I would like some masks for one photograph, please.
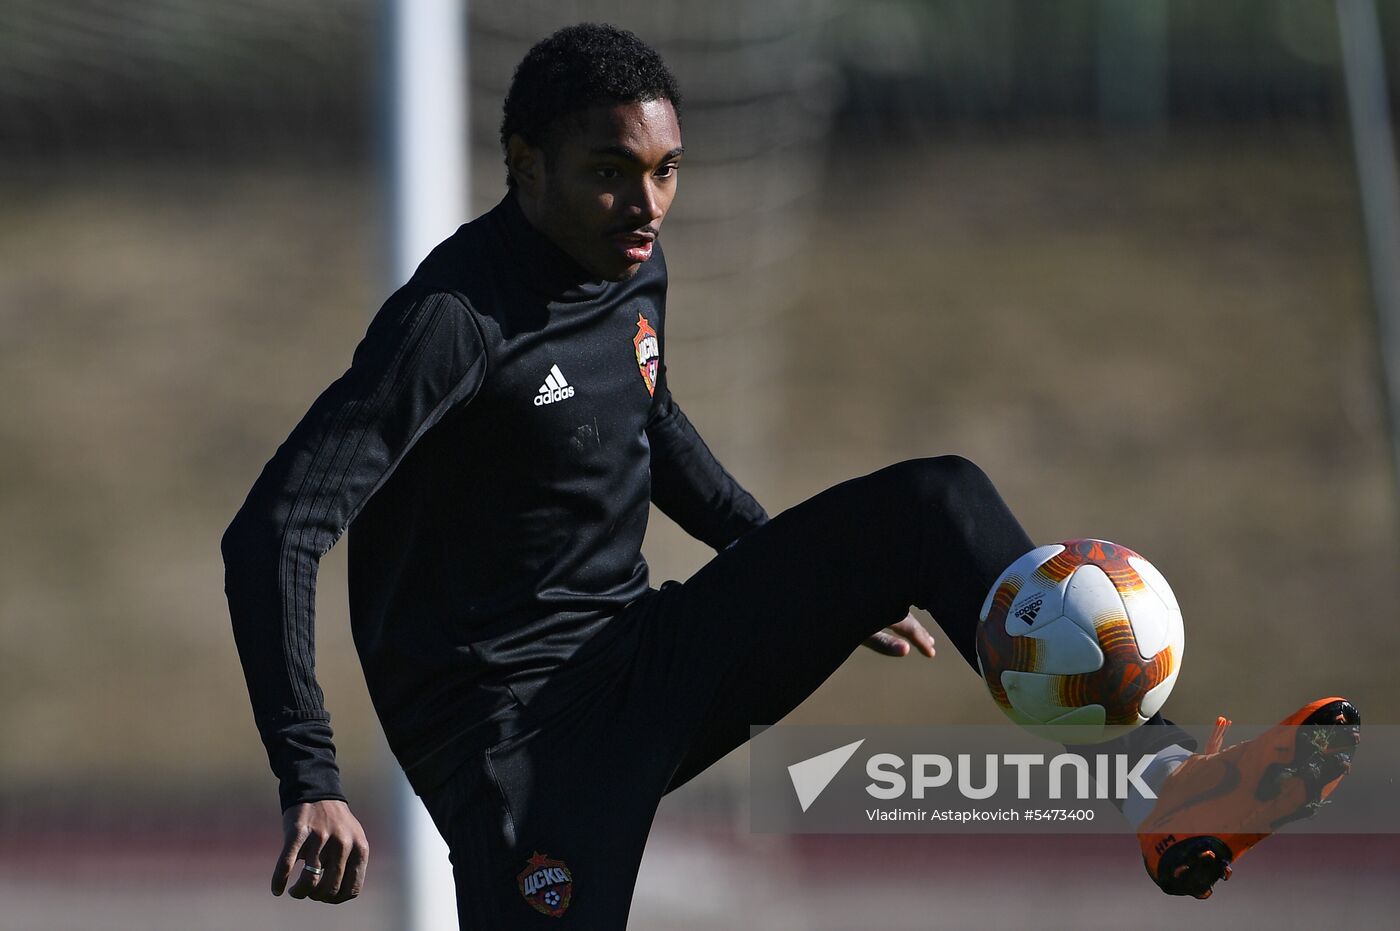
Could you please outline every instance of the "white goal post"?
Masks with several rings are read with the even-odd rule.
[[[466,31],[465,0],[386,0],[387,26],[385,81],[389,218],[389,284],[392,291],[406,281],[429,250],[467,220],[468,186]],[[405,931],[454,931],[458,928],[453,880],[446,847],[425,810],[396,765],[390,764],[400,861],[402,902],[397,926]]]
[[[1374,0],[1337,0],[1337,6],[1343,65],[1376,314],[1378,343],[1390,436],[1390,446],[1396,493],[1400,497],[1400,184],[1397,180],[1396,156],[1380,27]]]

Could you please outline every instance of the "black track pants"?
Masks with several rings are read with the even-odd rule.
[[[555,679],[567,702],[540,701],[556,709],[489,750],[423,798],[452,851],[462,928],[623,928],[654,811],[661,797],[749,739],[750,726],[777,722],[824,682],[868,636],[902,618],[911,604],[928,609],[961,654],[975,667],[975,632],[982,600],[1002,570],[1034,546],[982,471],[963,458],[945,457],[910,461],[840,484],[784,512],[719,555],[684,583],[672,583],[627,607],[606,647],[586,653]],[[561,919],[545,914],[566,904]]]

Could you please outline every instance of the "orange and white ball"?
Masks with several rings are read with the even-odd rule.
[[[982,608],[977,639],[978,666],[994,699],[1011,720],[1032,730],[1073,726],[1073,742],[1089,743],[1109,738],[1144,722],[1162,707],[1178,676],[1184,649],[1184,628],[1177,600],[1162,574],[1138,553],[1107,541],[1086,539],[1039,547],[1014,562],[994,584]]]

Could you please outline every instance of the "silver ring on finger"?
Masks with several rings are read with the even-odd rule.
[[[303,868],[304,872],[318,878],[324,874],[325,869],[321,867],[305,864]]]

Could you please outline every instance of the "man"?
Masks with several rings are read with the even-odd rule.
[[[719,465],[670,394],[666,378],[665,263],[658,235],[675,193],[681,158],[680,95],[660,56],[627,31],[581,24],[536,45],[515,72],[501,130],[509,187],[501,204],[439,245],[376,315],[347,372],[326,390],[268,464],[223,539],[230,611],[256,718],[280,787],[286,837],[272,885],[281,894],[297,859],[305,864],[290,894],[338,903],[359,894],[369,854],[363,831],[345,803],[313,660],[312,617],[317,560],[350,525],[351,625],[371,694],[391,747],[451,848],[462,927],[515,928],[566,916],[583,928],[623,927],[650,824],[660,798],[745,741],[751,725],[776,722],[812,692],[863,641],[890,655],[934,654],[933,637],[906,612],[911,604],[929,609],[971,664],[979,606],[994,579],[1033,545],[981,470],[957,456],[906,462],[842,484],[773,518]],[[650,501],[718,554],[688,581],[651,588],[640,552]],[[1165,879],[1149,858],[1149,871],[1168,891],[1204,895],[1247,844],[1198,839],[1171,847]],[[1189,739],[1173,726],[1135,730],[1135,752],[1167,751],[1158,781],[1180,786]],[[1350,705],[1327,699],[1304,713],[1347,718]],[[1309,785],[1313,799],[1331,789],[1338,774],[1329,769]]]

